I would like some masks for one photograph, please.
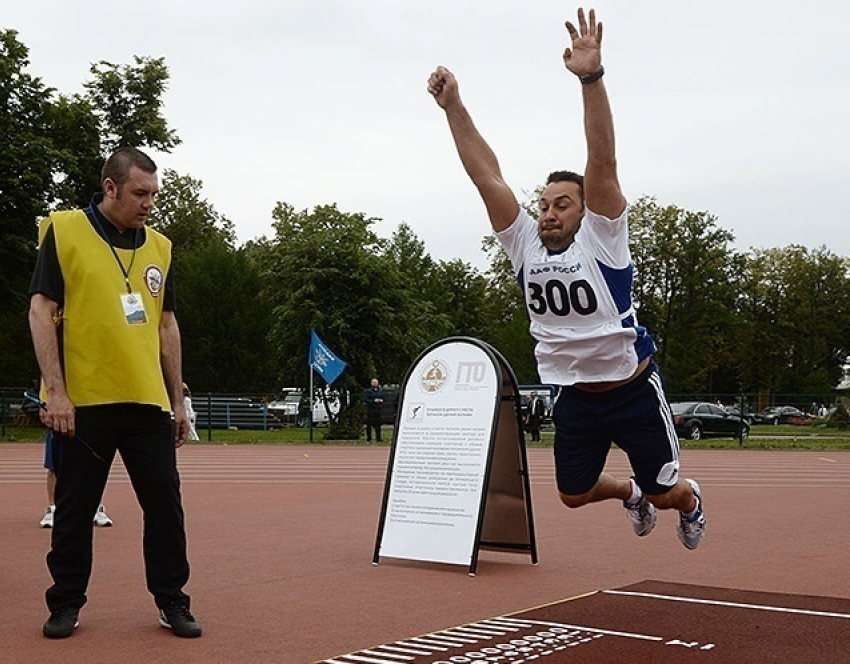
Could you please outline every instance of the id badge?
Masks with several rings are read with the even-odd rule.
[[[120,296],[123,310],[126,322],[131,325],[144,324],[148,322],[143,300],[141,296],[137,293],[122,293]]]

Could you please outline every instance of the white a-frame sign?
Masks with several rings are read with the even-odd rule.
[[[537,560],[529,480],[518,385],[512,370],[500,353],[480,340],[455,336],[435,343],[419,356],[405,378],[398,411],[373,561],[377,565],[381,556],[469,566],[469,573],[474,576],[480,548],[529,554],[534,565]]]

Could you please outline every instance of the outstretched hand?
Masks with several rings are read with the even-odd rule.
[[[571,47],[567,47],[563,54],[563,60],[566,68],[578,77],[584,77],[596,73],[601,65],[601,46],[603,27],[601,22],[597,23],[594,9],[589,10],[589,23],[585,20],[584,9],[578,8],[578,30],[572,22],[567,21],[566,26],[572,41]]]
[[[438,66],[428,79],[428,90],[432,95],[437,103],[441,108],[445,109],[451,104],[459,101],[459,90],[457,81],[453,74],[446,68],[442,66]]]

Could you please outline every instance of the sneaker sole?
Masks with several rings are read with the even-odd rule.
[[[177,636],[185,638],[196,638],[201,636],[202,634],[201,630],[199,629],[198,633],[186,634],[185,633],[181,634],[174,631],[172,627],[164,618],[160,617],[159,619],[159,623],[161,627],[171,630]]]
[[[73,634],[73,630],[78,629],[80,622],[77,620],[74,625],[71,631],[67,633],[51,633],[49,629],[45,627],[43,631],[44,636],[48,638],[55,639],[65,638],[69,637]]]

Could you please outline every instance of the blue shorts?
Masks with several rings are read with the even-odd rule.
[[[53,452],[53,431],[48,431],[45,443],[45,449],[44,468],[56,472],[56,465]]]
[[[615,443],[627,454],[638,485],[645,494],[664,494],[678,482],[679,466],[679,445],[670,409],[665,397],[663,380],[655,362],[651,360],[649,366],[630,383],[606,392],[594,393],[571,387],[563,387],[554,408],[556,476],[559,492],[569,495],[578,495],[588,492],[596,483],[603,470],[611,444]]]

